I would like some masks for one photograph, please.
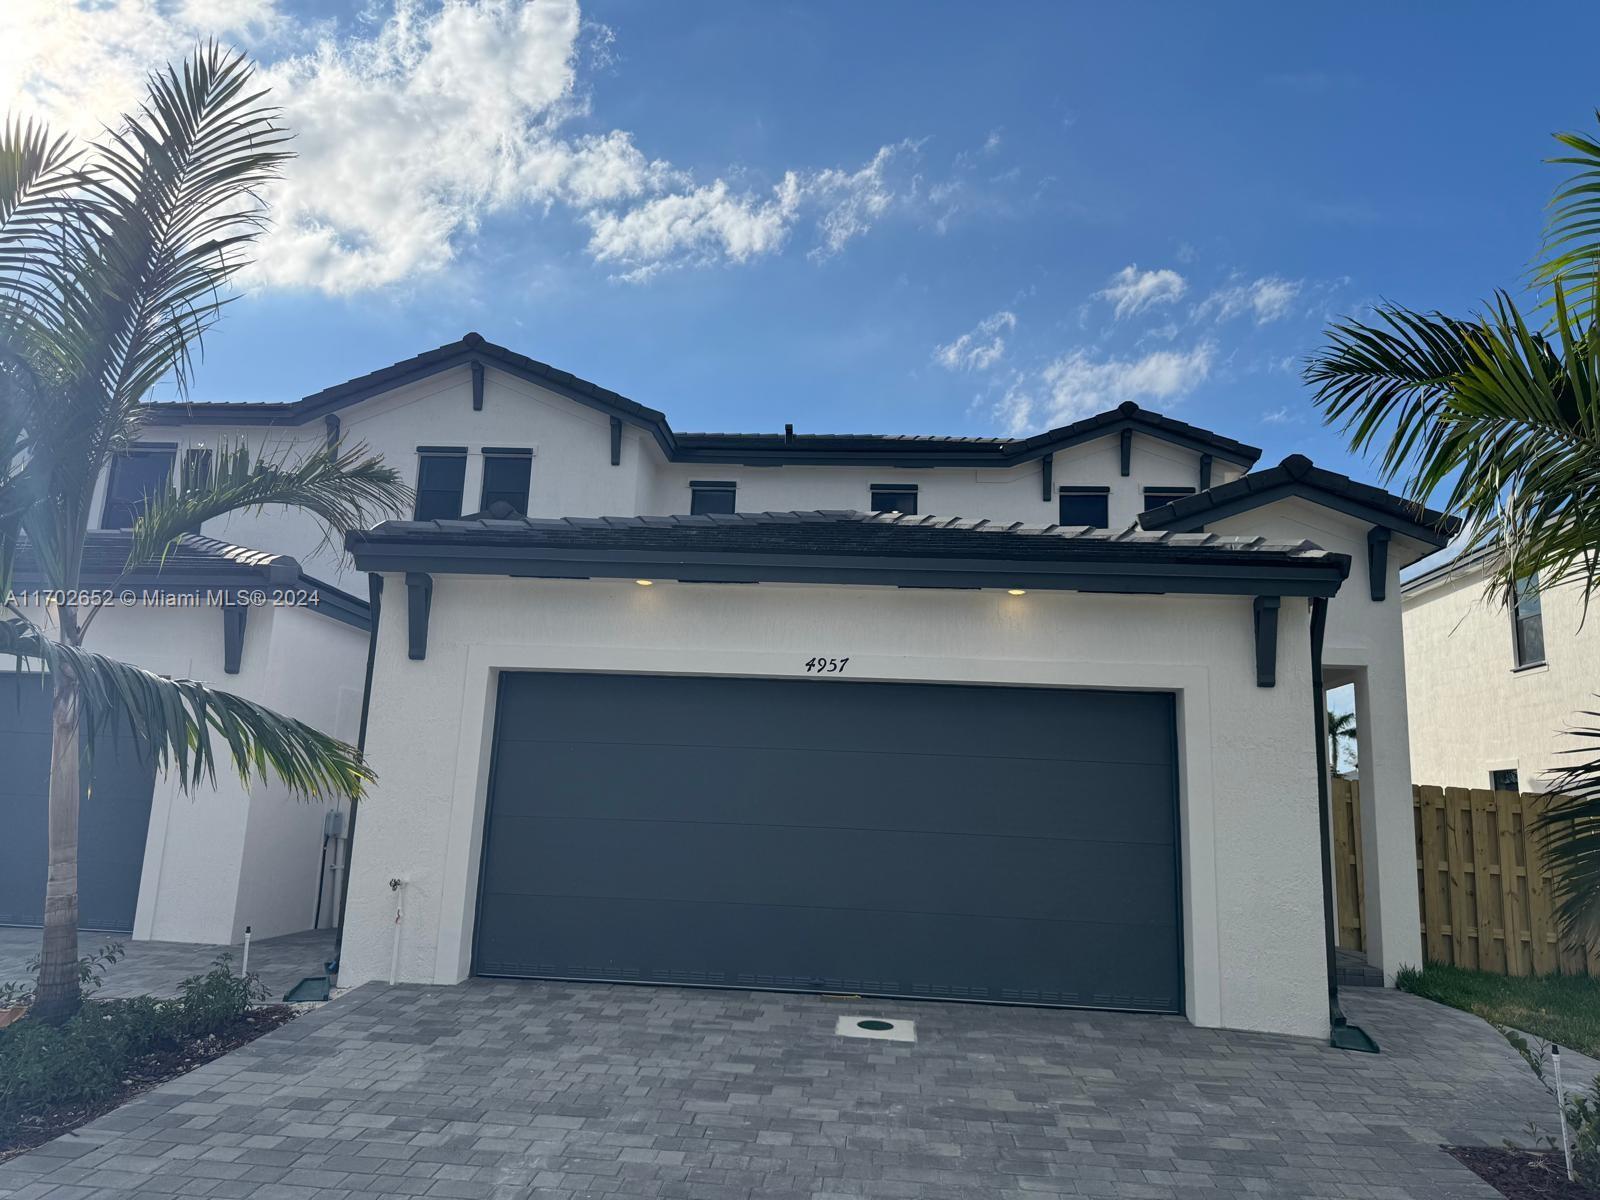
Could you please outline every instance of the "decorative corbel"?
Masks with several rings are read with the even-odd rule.
[[[1267,688],[1275,686],[1279,614],[1281,598],[1277,596],[1257,596],[1253,605],[1257,686]]]
[[[1374,526],[1369,531],[1367,539],[1370,594],[1372,601],[1379,602],[1385,601],[1388,567],[1388,552],[1392,531],[1386,527]]]
[[[473,360],[470,365],[472,386],[472,405],[474,412],[483,410],[484,394],[484,366],[479,360]]]
[[[433,585],[432,576],[424,572],[407,572],[405,578],[408,594],[408,657],[413,660],[423,660],[426,656]]]
[[[1124,478],[1131,475],[1131,451],[1133,435],[1132,429],[1126,427],[1121,430],[1120,441],[1120,473]]]
[[[1048,503],[1052,500],[1053,488],[1053,453],[1046,453],[1042,458],[1042,501]]]
[[[236,603],[225,603],[222,608],[224,645],[224,670],[226,674],[235,675],[240,673],[248,610],[247,605]]]

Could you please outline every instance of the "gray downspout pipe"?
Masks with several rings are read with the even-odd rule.
[[[376,651],[380,620],[383,577],[376,572],[368,574],[370,619],[369,644],[365,671],[363,697],[358,732],[357,749],[364,756],[370,711]],[[353,797],[350,802],[350,811],[343,876],[340,882],[339,917],[333,954],[325,967],[330,975],[336,976],[340,965],[352,866],[358,803]]]
[[[1365,1031],[1349,1023],[1341,1008],[1338,989],[1331,835],[1331,804],[1326,731],[1326,691],[1323,667],[1323,652],[1328,604],[1327,598],[1319,597],[1311,599],[1311,664],[1319,812],[1325,947],[1330,1020],[1330,1046],[1378,1054],[1379,1046]]]

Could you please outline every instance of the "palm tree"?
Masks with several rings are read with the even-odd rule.
[[[150,76],[146,102],[85,151],[33,124],[10,120],[0,132],[0,596],[7,594],[17,545],[25,539],[50,588],[70,592],[79,585],[94,483],[111,458],[135,439],[143,419],[142,402],[156,382],[169,378],[186,395],[199,340],[220,316],[227,290],[266,221],[261,193],[289,156],[276,112],[251,85],[253,68],[243,56],[211,45],[199,47],[181,66]],[[0,613],[0,653],[48,672],[52,690],[48,876],[40,973],[31,1018],[58,1022],[78,1008],[77,867],[80,751],[111,730],[126,730],[162,770],[174,770],[186,789],[214,778],[219,741],[243,778],[278,775],[296,796],[360,795],[371,775],[355,750],[301,723],[195,681],[165,679],[84,648],[97,610],[57,604],[42,626],[8,603]],[[269,456],[252,464],[242,448],[222,454],[210,480],[150,497],[134,527],[125,570],[158,566],[172,542],[201,521],[239,510],[285,505],[311,510],[332,538],[398,509],[407,494],[394,472],[364,450],[332,446],[294,462]]]
[[[1326,719],[1326,728],[1329,746],[1329,763],[1335,774],[1339,771],[1341,761],[1353,762],[1357,733],[1354,712],[1338,712],[1328,709]]]
[[[1570,583],[1581,588],[1586,604],[1600,585],[1600,327],[1595,300],[1600,279],[1600,142],[1578,134],[1559,134],[1557,139],[1569,153],[1552,161],[1577,169],[1556,193],[1533,281],[1538,290],[1528,311],[1502,289],[1480,312],[1460,317],[1384,303],[1367,319],[1336,322],[1304,370],[1327,423],[1341,425],[1353,449],[1377,457],[1385,481],[1397,481],[1410,500],[1439,503],[1465,520],[1464,552],[1487,551],[1490,596],[1509,600],[1518,582],[1537,573],[1541,589]],[[1561,918],[1569,934],[1600,939],[1600,760],[1587,759],[1563,772],[1559,784],[1572,799],[1552,805],[1540,827],[1556,873]]]

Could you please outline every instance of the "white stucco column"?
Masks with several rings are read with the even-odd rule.
[[[1354,678],[1366,899],[1366,955],[1370,964],[1381,969],[1388,985],[1401,965],[1422,966],[1422,952],[1403,658],[1398,658],[1351,671]]]

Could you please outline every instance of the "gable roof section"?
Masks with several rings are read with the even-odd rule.
[[[1460,519],[1430,509],[1377,488],[1315,466],[1306,456],[1290,455],[1278,465],[1148,510],[1139,516],[1140,525],[1149,530],[1195,531],[1206,524],[1286,498],[1298,498],[1316,503],[1433,546],[1443,547],[1460,531]]]
[[[906,467],[967,466],[1005,467],[1039,459],[1048,453],[1129,429],[1249,468],[1260,457],[1260,449],[1127,403],[1109,411],[1024,439],[965,437],[926,437],[862,434],[794,434],[676,433],[663,413],[596,384],[468,333],[456,341],[289,403],[150,403],[143,410],[150,424],[301,425],[385,392],[473,362],[489,365],[649,432],[670,462],[752,465],[893,465]]]
[[[181,535],[160,563],[143,566],[129,573],[122,570],[131,550],[132,536],[128,531],[90,531],[84,545],[80,586],[86,589],[127,590],[145,604],[150,596],[224,597],[228,603],[248,602],[251,593],[297,592],[316,597],[305,605],[326,616],[363,629],[371,627],[369,603],[305,574],[294,557],[260,551],[193,534]],[[27,540],[18,545],[13,587],[21,593],[47,585]]]
[[[1126,593],[1196,592],[1204,594],[1330,596],[1349,573],[1349,558],[1306,543],[1274,544],[1263,539],[1044,526],[844,511],[810,511],[691,516],[545,519],[474,517],[455,520],[389,522],[346,536],[359,570],[476,574],[542,578],[645,578],[700,582],[790,582],[957,588],[1010,587]]]

